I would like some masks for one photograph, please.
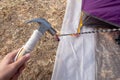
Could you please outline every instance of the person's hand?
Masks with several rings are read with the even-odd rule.
[[[0,80],[17,80],[19,76],[25,67],[25,62],[27,62],[29,60],[30,56],[30,54],[27,54],[22,57],[16,61],[14,63],[14,59],[18,51],[17,49],[16,51],[14,51],[10,53],[7,54],[1,62],[0,65]]]

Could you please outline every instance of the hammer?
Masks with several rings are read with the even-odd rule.
[[[25,22],[27,23],[36,22],[40,25],[38,29],[36,31],[35,29],[32,35],[26,43],[18,52],[14,60],[16,61],[18,59],[24,55],[32,51],[35,46],[37,42],[37,40],[38,42],[47,30],[52,36],[56,36],[56,31],[52,28],[50,23],[46,20],[42,18],[38,18]]]

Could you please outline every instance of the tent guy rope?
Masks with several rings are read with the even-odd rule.
[[[58,34],[58,36],[77,36],[81,34],[87,34],[98,33],[102,33],[100,32],[104,33],[109,32],[113,32],[120,31],[120,28],[116,28],[118,29],[115,28],[113,29],[103,29],[91,31],[85,32],[76,33],[64,34]]]

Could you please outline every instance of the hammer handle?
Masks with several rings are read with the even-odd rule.
[[[43,34],[37,30],[35,30],[32,35],[27,42],[18,52],[15,58],[15,61],[26,54],[32,51],[36,44],[41,38]]]

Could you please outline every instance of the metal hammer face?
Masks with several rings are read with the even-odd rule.
[[[27,23],[36,22],[41,26],[37,29],[43,34],[47,31],[53,36],[56,35],[56,31],[52,28],[50,23],[46,20],[42,18],[35,18],[35,19],[25,22]]]

